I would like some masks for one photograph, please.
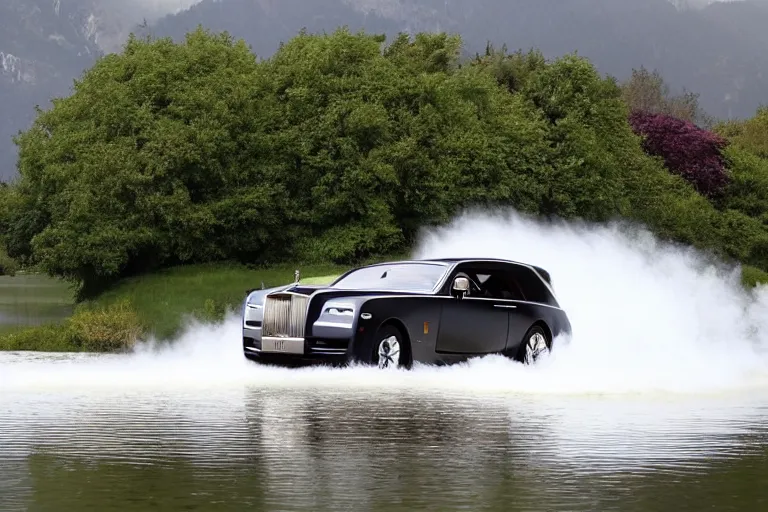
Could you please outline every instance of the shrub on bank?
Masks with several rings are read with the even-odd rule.
[[[26,329],[0,337],[0,350],[29,350],[51,352],[119,352],[131,350],[142,335],[142,328],[137,314],[128,301],[122,301],[101,309],[88,309],[80,308],[69,318],[61,323],[45,325]]]
[[[103,309],[80,309],[68,320],[66,328],[69,330],[74,343],[84,351],[93,352],[108,352],[129,350],[133,348],[143,332],[138,315],[128,300],[122,300]]]

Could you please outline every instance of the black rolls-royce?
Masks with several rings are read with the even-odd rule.
[[[409,368],[416,362],[430,364],[449,364],[488,354],[500,354],[529,365],[543,353],[549,351],[558,335],[571,333],[571,326],[567,315],[558,303],[549,273],[538,266],[498,259],[460,259],[456,258],[406,261],[376,264],[353,269],[326,286],[301,285],[297,272],[296,282],[281,287],[248,291],[242,310],[243,350],[246,358],[257,361],[284,363],[326,362],[336,364],[363,363],[385,368]]]

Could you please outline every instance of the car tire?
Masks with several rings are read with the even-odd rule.
[[[400,330],[393,325],[388,324],[381,327],[377,332],[374,339],[371,356],[371,360],[372,364],[380,369],[403,369],[408,367],[409,353],[406,339]]]
[[[523,339],[519,353],[519,361],[527,365],[532,365],[543,355],[550,352],[552,343],[547,333],[543,327],[539,325],[534,325],[528,330]]]

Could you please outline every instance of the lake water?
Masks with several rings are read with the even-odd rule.
[[[391,373],[369,368],[327,369],[284,369],[263,367],[244,361],[233,345],[237,325],[204,329],[172,349],[125,356],[0,354],[0,511],[116,510],[485,510],[524,511],[768,510],[768,386],[760,379],[706,391],[624,390],[613,393],[582,386],[592,380],[556,377],[551,368],[529,369],[497,357],[478,361],[467,366]]]
[[[30,326],[59,321],[71,315],[74,308],[73,301],[73,290],[69,288],[67,283],[39,274],[20,274],[13,276],[0,276],[0,334]]]

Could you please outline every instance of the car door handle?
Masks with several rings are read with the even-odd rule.
[[[498,308],[515,309],[518,307],[514,305],[500,305],[496,304],[498,305],[494,305],[494,307]]]

